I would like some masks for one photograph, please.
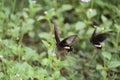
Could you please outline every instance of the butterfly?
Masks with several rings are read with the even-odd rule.
[[[96,34],[96,27],[90,39],[90,42],[98,49],[102,49],[102,47],[101,43],[105,40],[106,40],[106,38],[110,35],[107,33]]]
[[[56,43],[56,45],[59,51],[65,51],[69,52],[73,50],[71,46],[69,45],[76,39],[77,35],[72,35],[66,38],[61,41],[60,40],[60,36],[58,30],[58,28],[55,22],[53,23],[54,25],[54,32]]]

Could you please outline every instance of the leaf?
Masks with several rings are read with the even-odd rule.
[[[64,77],[60,77],[59,80],[68,80]]]
[[[115,68],[120,67],[120,61],[111,61],[109,65],[107,66],[110,68]]]
[[[10,34],[12,34],[12,37],[17,38],[19,35],[20,28],[18,27],[15,28],[10,30]]]
[[[115,26],[116,30],[120,32],[120,25],[118,24],[113,25]]]
[[[1,11],[0,14],[0,19],[3,20],[7,17],[5,15],[4,12]]]
[[[43,65],[49,65],[50,61],[50,60],[46,58],[42,60],[41,63]]]
[[[53,75],[54,78],[58,79],[60,76],[60,71],[55,71]]]
[[[80,22],[77,22],[75,26],[76,28],[76,30],[81,30],[85,28],[86,26],[87,25],[83,22],[79,21]]]
[[[23,25],[21,29],[23,34],[24,33],[25,33],[29,31],[33,30],[34,26],[33,25],[35,21],[33,20],[35,19],[27,19],[24,23],[23,21]]]
[[[111,58],[111,53],[107,52],[102,52],[103,57],[107,58],[109,61]]]
[[[103,22],[107,22],[108,21],[106,17],[102,15],[101,18]]]
[[[39,35],[39,37],[47,40],[50,41],[52,36],[51,34],[45,32],[41,32]]]
[[[62,6],[62,11],[67,11],[72,9],[73,8],[72,5],[68,4],[66,4]]]
[[[38,60],[38,55],[35,50],[32,49],[28,47],[25,47],[25,49],[24,47],[25,53],[23,57],[25,60]]]
[[[96,69],[98,70],[102,70],[103,68],[103,66],[99,64],[97,64]]]
[[[46,48],[49,48],[50,45],[47,41],[43,40],[42,41]]]
[[[107,72],[103,70],[102,69],[101,74],[104,78],[105,79],[107,75]]]
[[[45,16],[39,16],[37,19],[37,21],[43,20],[46,19]]]
[[[97,14],[96,10],[92,9],[89,9],[87,12],[87,17],[90,19],[97,15]]]
[[[52,19],[52,17],[56,15],[55,10],[54,8],[50,9],[48,11],[44,11],[44,14],[46,14],[45,18],[48,19]]]

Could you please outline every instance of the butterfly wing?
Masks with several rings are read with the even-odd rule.
[[[60,42],[60,34],[59,36],[58,28],[55,22],[53,23],[54,25],[54,32],[56,43],[57,44],[61,43]]]
[[[103,33],[101,34],[95,35],[92,39],[91,41],[97,49],[102,49],[102,45],[100,43],[104,41],[109,35],[108,33]]]
[[[108,33],[103,33],[101,34],[96,35],[92,38],[92,42],[95,43],[100,43],[104,41],[109,35]]]
[[[107,33],[97,34],[96,36],[96,27],[95,29],[90,39],[90,40],[93,44],[97,44],[102,42],[110,35]]]
[[[76,39],[77,35],[73,35],[71,36],[70,36],[61,41],[60,44],[67,45],[71,44],[75,39]]]

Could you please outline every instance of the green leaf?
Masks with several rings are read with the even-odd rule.
[[[109,65],[107,66],[110,68],[116,68],[120,66],[120,61],[111,61]]]
[[[44,17],[46,16],[39,16],[37,19],[37,21],[39,21],[47,18]]]
[[[101,74],[104,78],[105,80],[107,76],[107,72],[103,70],[102,69]]]
[[[107,58],[109,61],[111,58],[111,53],[107,52],[102,52],[103,57]]]
[[[78,21],[75,26],[76,28],[76,30],[81,30],[85,28],[86,26],[86,24],[84,22]]]
[[[28,47],[25,47],[25,49],[24,47],[25,53],[23,57],[25,60],[38,60],[38,55],[35,50],[32,49]]]
[[[60,71],[55,71],[53,75],[54,78],[57,79],[60,77]]]
[[[60,77],[59,80],[68,80],[64,77]]]
[[[89,9],[87,12],[87,17],[90,19],[97,15],[97,13],[95,9]]]
[[[97,64],[96,69],[98,70],[102,70],[103,68],[103,66],[99,64]]]
[[[44,14],[46,14],[45,18],[48,19],[52,19],[52,17],[56,15],[55,10],[53,7],[52,9],[48,9],[50,10],[44,12]]]
[[[49,65],[50,61],[50,60],[46,58],[42,60],[41,63],[43,65]]]
[[[73,8],[72,5],[68,4],[66,4],[62,6],[62,11],[72,10],[71,9]]]
[[[52,35],[48,33],[44,32],[43,32],[39,34],[39,37],[43,39],[45,39],[49,41],[51,40]]]
[[[108,21],[106,17],[102,15],[101,17],[102,21],[106,23]]]
[[[118,24],[113,25],[115,26],[116,30],[120,32],[120,25]]]
[[[12,35],[12,37],[17,38],[19,35],[20,28],[18,27],[15,28],[10,30],[10,32]]]
[[[47,49],[48,49],[50,45],[47,41],[43,40],[42,41],[43,43]]]
[[[21,29],[23,34],[24,33],[25,33],[29,31],[33,30],[34,26],[33,27],[34,21],[34,19],[27,19],[24,23],[23,21],[23,25]]]
[[[6,17],[4,13],[2,12],[0,12],[0,19],[4,20]]]

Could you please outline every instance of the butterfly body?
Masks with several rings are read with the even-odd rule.
[[[57,47],[59,51],[63,50],[69,52],[73,50],[71,46],[67,45],[63,45],[65,46],[57,46]]]
[[[102,47],[101,43],[110,35],[107,33],[96,34],[96,29],[95,29],[90,39],[90,41],[96,48],[101,49]]]
[[[65,42],[61,42],[61,43],[57,45],[58,50],[61,51],[61,50],[68,51],[69,52],[73,50],[72,47]]]

